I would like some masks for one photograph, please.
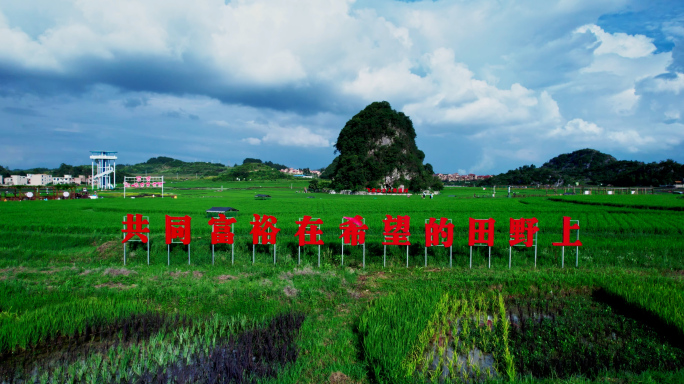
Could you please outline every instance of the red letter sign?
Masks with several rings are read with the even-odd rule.
[[[386,219],[383,220],[384,226],[384,230],[383,234],[386,240],[381,243],[384,245],[410,245],[409,236],[410,217],[398,215],[396,219],[390,215],[386,215]]]
[[[357,214],[354,218],[346,217],[343,218],[348,220],[344,222],[339,226],[343,233],[338,237],[343,239],[344,244],[350,244],[354,246],[358,244],[365,244],[365,232],[368,228],[363,222],[363,217]]]
[[[149,228],[143,228],[143,225],[149,225],[148,219],[144,221],[141,214],[127,214],[126,220],[121,223],[126,227],[121,231],[127,234],[121,243],[125,243],[135,236],[139,237],[143,243],[148,243],[148,237],[142,233],[149,233]]]
[[[191,241],[191,218],[187,215],[183,217],[173,217],[166,215],[166,244],[171,244],[173,239],[180,238],[182,243],[187,246]]]
[[[233,244],[234,239],[234,235],[231,230],[231,225],[237,222],[235,218],[228,218],[223,214],[219,214],[219,218],[213,218],[207,223],[212,226],[211,243],[214,244]]]
[[[307,245],[322,245],[324,244],[323,240],[317,240],[317,235],[322,235],[323,232],[317,227],[323,224],[322,219],[318,219],[313,221],[311,216],[304,216],[302,221],[294,222],[300,226],[294,236],[299,238],[299,246]],[[306,235],[310,235],[307,241]],[[307,231],[307,227],[311,228]]]
[[[494,245],[494,227],[495,221],[493,218],[485,219],[477,219],[469,218],[469,246],[472,246],[476,244],[486,244],[490,247]]]
[[[254,221],[250,222],[253,226],[252,230],[250,232],[253,236],[253,244],[259,244],[261,239],[261,244],[276,244],[276,236],[280,229],[273,226],[277,223],[277,219],[273,216],[263,215],[263,217],[257,214],[254,214]]]
[[[510,236],[509,243],[511,247],[519,243],[524,242],[525,246],[529,247],[533,246],[534,238],[534,234],[540,229],[534,225],[538,223],[537,218],[527,219],[523,218],[517,219],[510,218],[510,228],[509,232]]]
[[[441,218],[438,224],[435,218],[430,218],[428,223],[425,224],[426,247],[442,244],[446,247],[452,246],[453,240],[453,230],[454,226],[453,223],[447,223],[447,218]],[[440,241],[441,237],[445,240]]]
[[[563,241],[560,243],[552,243],[553,246],[580,246],[583,244],[578,240],[574,242],[570,242],[570,230],[580,230],[579,224],[571,225],[570,223],[571,217],[565,216],[563,218]]]

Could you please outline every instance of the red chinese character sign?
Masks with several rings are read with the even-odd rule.
[[[580,230],[579,220],[571,220],[571,217],[565,216],[563,218],[562,238],[562,242],[558,243],[552,243],[553,246],[562,246],[562,268],[564,268],[564,250],[565,246],[577,246],[576,257],[576,267],[578,267],[578,262],[579,246],[582,246],[582,244],[579,240],[579,228]],[[577,230],[576,241],[572,242],[570,239],[571,234],[570,230]],[[574,222],[577,224],[572,224]]]
[[[212,264],[214,264],[214,246],[217,244],[231,244],[231,263],[234,264],[234,234],[232,231],[232,224],[236,223],[236,218],[228,218],[223,214],[219,214],[219,217],[210,219],[208,223],[212,229],[211,237],[212,251]]]
[[[161,188],[161,197],[164,198],[164,176],[125,176],[123,184],[124,188],[124,193],[123,197],[126,198],[127,189],[132,188]]]
[[[167,246],[167,255],[168,265],[170,265],[170,245],[173,243],[181,243],[188,246],[188,264],[190,264],[190,253],[191,231],[191,217],[187,215],[180,217],[174,217],[167,215],[165,217],[165,239]]]
[[[255,245],[260,244],[264,245],[271,244],[273,245],[274,259],[275,264],[276,250],[276,240],[277,234],[281,229],[276,228],[277,220],[274,216],[254,214],[254,221],[251,221],[252,227],[250,233],[253,239],[253,265],[255,261]]]
[[[534,218],[529,219],[525,218],[515,219],[510,217],[509,238],[509,269],[511,268],[512,260],[512,247],[517,246],[521,246],[530,247],[534,246],[535,250],[535,267],[536,269],[537,257],[537,238],[536,234],[539,230],[538,225],[538,220]]]
[[[123,226],[122,232],[124,233],[124,237],[122,243],[126,243],[129,241],[139,241],[146,243],[148,242],[148,237],[144,234],[150,232],[149,227],[149,221],[147,217],[144,217],[140,214],[127,214],[122,222]],[[135,237],[139,238],[136,240]]]
[[[138,214],[127,214],[122,220],[123,227],[122,232],[124,236],[122,242],[124,245],[124,266],[126,263],[126,243],[130,241],[141,242],[147,244],[147,260],[149,266],[149,239],[147,235],[150,232],[149,227],[149,217]]]
[[[489,247],[489,261],[488,264],[491,269],[491,249],[494,244],[494,233],[495,221],[493,218],[485,219],[477,219],[469,218],[469,240],[468,244],[470,247],[470,268],[472,268],[472,256],[473,246],[479,245],[481,244]]]
[[[298,263],[301,263],[301,247],[305,245],[318,245],[318,265],[320,268],[320,245],[325,244],[320,238],[323,232],[318,227],[324,223],[320,218],[313,218],[310,216],[305,216],[294,223],[298,224],[298,229],[294,236],[298,238]]]
[[[386,245],[393,245],[407,245],[407,268],[408,266],[409,254],[408,256],[410,242],[409,239],[410,234],[409,230],[410,226],[410,216],[403,216],[399,215],[395,218],[390,215],[386,215],[386,219],[383,219],[384,227],[383,235],[385,240],[382,243],[384,247],[383,267],[386,265]]]
[[[450,267],[452,267],[452,250],[454,226],[450,219],[448,219],[441,217],[438,223],[436,218],[431,218],[425,222],[425,266],[427,266],[427,247],[440,246],[449,247],[450,251]]]
[[[363,245],[363,266],[365,269],[365,235],[368,228],[365,224],[365,220],[361,215],[356,215],[353,217],[343,217],[342,222],[339,227],[342,232],[339,238],[342,238],[341,257],[341,265],[344,265],[344,243],[352,245],[350,246]]]

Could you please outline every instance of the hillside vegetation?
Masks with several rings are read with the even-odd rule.
[[[238,180],[242,181],[247,180],[267,180],[290,179],[294,179],[291,175],[284,173],[273,167],[263,163],[252,162],[248,162],[241,165],[233,167],[227,170],[214,179],[217,181],[234,181]]]
[[[540,167],[533,165],[526,165],[483,181],[480,185],[532,185],[536,184],[549,185],[563,185],[579,183],[585,185],[642,186],[650,186],[669,185],[684,178],[684,166],[672,160],[648,163],[638,161],[618,160],[612,156],[593,149],[583,149],[567,154],[563,154],[553,158]]]

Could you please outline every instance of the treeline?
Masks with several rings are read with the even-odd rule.
[[[119,172],[137,175],[146,174],[167,175],[179,175],[216,176],[223,172],[227,169],[226,165],[220,163],[200,162],[188,162],[164,156],[151,158],[146,162],[133,165],[117,165],[117,175]]]
[[[481,181],[478,185],[565,185],[579,183],[583,185],[610,185],[623,187],[632,186],[652,186],[671,185],[684,179],[684,165],[669,159],[664,161],[647,163],[638,161],[618,160],[612,156],[592,149],[585,149],[558,156],[539,167],[532,165],[526,165],[495,176],[489,179]]]
[[[79,175],[85,175],[87,176],[91,174],[91,165],[84,165],[74,166],[62,163],[58,168],[52,169],[41,167],[26,169],[10,169],[0,165],[0,174],[4,177],[8,177],[12,175],[41,174],[50,175],[54,177],[62,177],[65,175],[71,175],[75,177]]]

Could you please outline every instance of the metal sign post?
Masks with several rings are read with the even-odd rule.
[[[534,234],[534,239],[533,243],[535,259],[535,267],[536,269],[537,259],[537,241],[538,229]],[[512,247],[522,247],[526,245],[518,243],[513,246],[509,246],[509,269],[511,269],[512,261]],[[538,223],[535,223],[535,227],[538,227]],[[514,239],[509,237],[509,240],[514,240]]]
[[[450,260],[450,268],[452,268],[452,244],[449,248]],[[427,244],[425,247],[425,267],[427,267]],[[440,242],[439,244],[436,244],[436,246],[440,246],[445,247],[445,245],[444,244]],[[450,224],[452,223],[452,219],[448,219],[446,223]],[[425,224],[427,224],[429,223],[429,219],[425,219]]]
[[[171,244],[167,244],[167,262],[170,267],[170,246]],[[187,244],[188,248],[188,265],[192,264],[191,263],[191,255],[190,244]],[[182,240],[178,240],[174,237],[171,241],[172,244],[179,244],[183,244]]]
[[[124,244],[124,252],[123,257],[124,255],[123,261],[124,267],[126,264],[126,245],[128,241],[138,242],[142,242],[142,238],[141,240],[138,236],[134,236],[126,242]],[[150,263],[150,238],[148,235],[147,248],[147,260],[148,266]],[[149,223],[149,216],[142,216],[143,220],[147,220]],[[144,229],[145,227],[149,229],[149,224],[144,224],[142,228],[140,229]],[[125,222],[127,217],[125,215],[123,218],[123,222]],[[122,233],[124,240],[126,235],[127,234],[123,233]],[[123,229],[127,229],[125,225],[123,225]]]
[[[579,252],[579,246],[577,246],[576,249],[576,268],[578,268]],[[580,221],[578,220],[570,220],[571,224],[572,222],[576,222],[578,227],[579,227]],[[578,228],[577,233],[576,241],[579,241],[579,232],[580,230]]]
[[[320,267],[321,263],[321,248],[319,243],[318,248],[318,267]],[[301,261],[301,246],[298,246],[298,265]],[[316,236],[316,241],[320,240],[321,236],[322,235],[318,234]],[[309,242],[311,239],[310,234],[305,234],[304,233],[305,239],[306,242],[306,236],[308,235],[309,237]],[[321,220],[320,218],[313,218],[310,220],[314,221]],[[302,220],[303,222],[303,218],[299,218],[300,223]],[[316,227],[317,225],[320,229],[320,225],[316,224]]]
[[[273,249],[274,265],[276,262],[276,246],[277,245],[273,244]],[[257,245],[253,243],[253,254],[252,263],[255,264],[255,245]],[[272,232],[270,227],[268,227],[266,231],[266,232],[270,234]],[[273,228],[277,228],[276,224],[273,224]]]
[[[576,268],[578,268],[579,252],[579,246],[577,246],[576,249]],[[564,268],[564,250],[565,246],[562,246],[562,268]],[[580,220],[570,220],[570,223],[577,223],[578,228],[579,226]],[[579,229],[577,229],[577,232],[576,241],[579,241]]]
[[[487,245],[481,244],[483,245],[477,244],[473,245],[476,246],[485,246],[489,248],[488,257],[488,268],[492,269],[491,268],[491,247]],[[472,260],[473,250],[473,246],[470,246],[470,267],[472,270]]]
[[[231,242],[231,263],[233,266],[234,262],[234,240],[232,244]],[[214,265],[215,259],[214,253],[215,251],[215,244],[212,243],[212,265]],[[215,226],[213,223],[212,225],[212,232],[213,234],[215,230]],[[234,232],[232,232],[232,225],[231,228],[231,232],[234,236]]]
[[[344,239],[341,235],[341,264],[343,267],[344,263]],[[365,268],[365,239],[363,245],[362,243],[363,252],[362,267]],[[364,217],[362,222],[365,226],[365,219]],[[344,217],[341,222],[344,223]],[[351,245],[351,237],[350,239],[350,247]],[[344,234],[344,232],[342,229],[342,234]],[[365,230],[361,230],[364,231],[365,233]],[[351,250],[350,253],[351,255]]]

